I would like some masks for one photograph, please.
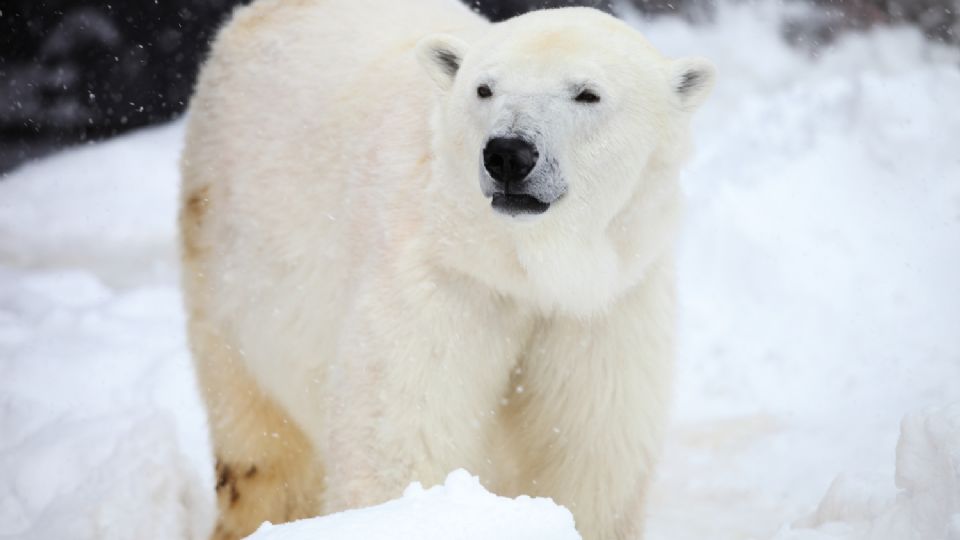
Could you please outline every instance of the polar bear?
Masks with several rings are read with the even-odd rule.
[[[681,211],[677,172],[688,150],[690,116],[710,91],[715,72],[705,59],[666,59],[625,23],[589,8],[546,9],[493,25],[453,0],[260,0],[238,11],[217,38],[192,102],[182,165],[181,233],[190,344],[208,414],[217,465],[218,539],[243,537],[264,520],[280,522],[378,503],[399,495],[410,481],[437,484],[454,468],[467,468],[498,494],[549,496],[570,509],[585,540],[640,538],[646,493],[663,435],[670,394],[674,332],[674,243]]]

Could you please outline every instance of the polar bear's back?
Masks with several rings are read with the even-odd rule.
[[[342,312],[371,254],[393,243],[387,236],[409,228],[414,219],[402,213],[420,199],[413,193],[422,187],[429,169],[429,109],[435,86],[415,62],[414,47],[423,35],[446,31],[468,37],[487,23],[454,0],[260,0],[238,11],[217,37],[191,103],[182,166],[183,179],[181,224],[186,296],[192,317],[219,329],[232,348],[242,350],[253,376],[301,423],[298,413],[318,409],[309,396],[294,393],[304,387],[300,368],[276,369],[275,360],[319,362],[332,356]]]
[[[407,141],[413,135],[424,135],[425,122],[409,123],[414,116],[424,119],[432,86],[415,62],[412,49],[421,36],[436,32],[469,33],[485,23],[456,0],[260,0],[238,11],[218,35],[191,104],[190,138],[201,138],[201,150],[212,145],[223,149],[227,156],[243,158],[242,174],[259,155],[274,163],[289,152],[301,149],[290,161],[307,167],[317,158],[329,167],[331,156],[358,153],[358,139],[395,115],[404,115]],[[218,164],[227,168],[237,160]],[[252,155],[244,155],[255,149],[260,151]]]
[[[365,221],[357,230],[374,230],[369,221],[381,218],[378,206],[405,196],[383,193],[416,189],[429,148],[429,115],[435,85],[416,63],[414,47],[424,35],[446,31],[468,37],[487,23],[455,0],[260,0],[238,11],[217,37],[193,98],[182,165],[184,197],[206,189],[217,204],[210,205],[205,230],[228,225],[241,234],[217,234],[217,238],[232,237],[276,250],[269,259],[310,247],[295,245],[299,236],[292,229],[312,228],[313,240],[332,234],[325,241],[338,242],[342,231],[326,231],[331,222]],[[260,260],[264,255],[252,244],[250,253]],[[362,239],[354,238],[351,243],[362,247]],[[317,223],[317,215],[331,218]]]

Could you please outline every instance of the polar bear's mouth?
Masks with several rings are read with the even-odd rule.
[[[523,214],[540,214],[546,211],[550,207],[550,203],[544,202],[530,195],[522,194],[493,193],[491,205],[498,212],[512,216]]]

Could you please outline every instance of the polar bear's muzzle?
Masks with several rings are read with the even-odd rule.
[[[490,137],[482,151],[482,186],[484,194],[491,199],[491,205],[495,211],[511,216],[541,214],[547,211],[551,204],[562,196],[565,189],[556,189],[560,183],[550,176],[556,176],[556,167],[549,165],[553,160],[541,159],[541,154],[536,144],[523,137],[511,136]]]

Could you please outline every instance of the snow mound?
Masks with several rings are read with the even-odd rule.
[[[110,285],[127,286],[144,278],[164,277],[170,283],[174,275],[175,245],[178,182],[177,161],[182,139],[182,121],[160,127],[142,130],[114,140],[71,149],[37,162],[29,163],[0,179],[0,260],[3,264],[29,268],[46,267],[79,267],[93,269]]]
[[[122,540],[131,538],[204,540],[209,533],[210,513],[197,511],[206,507],[207,493],[191,463],[179,450],[172,420],[166,415],[158,414],[131,422],[122,415],[94,420],[55,422],[16,447],[4,451],[0,464],[6,479],[0,498],[3,502],[0,520],[8,524],[4,530],[21,523],[16,538],[52,539],[57,538],[94,538],[102,540]]]
[[[31,539],[206,539],[213,521],[213,487],[206,432],[184,345],[182,308],[176,290],[148,286],[113,292],[91,273],[75,270],[21,271],[0,267],[0,432],[0,537]]]
[[[906,416],[902,422],[896,462],[896,492],[873,478],[841,476],[836,479],[813,515],[777,536],[775,540],[960,540],[960,402],[946,407],[928,409],[923,412]]]
[[[495,539],[500,540],[579,540],[571,513],[549,499],[522,496],[514,499],[493,495],[482,487],[478,479],[461,469],[450,473],[443,485],[424,490],[419,483],[412,483],[401,498],[377,506],[279,525],[265,524],[247,540],[351,540],[359,538],[366,540],[446,540],[450,539],[465,540]]]
[[[0,181],[0,521],[0,538],[29,540],[78,539],[206,540],[213,525],[215,505],[207,429],[186,348],[184,315],[176,278],[175,217],[178,186],[176,164],[182,137],[182,122],[143,131],[108,142],[71,150],[25,166]]]

